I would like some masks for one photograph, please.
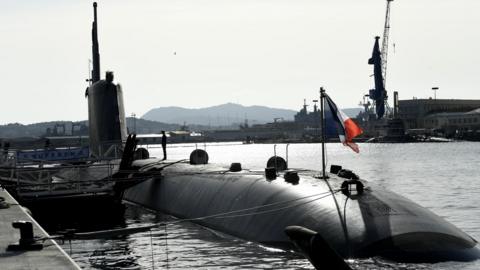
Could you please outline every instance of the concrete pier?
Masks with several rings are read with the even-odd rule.
[[[44,238],[50,236],[40,226],[18,203],[9,193],[0,188],[0,197],[5,200],[0,200],[0,267],[2,270],[17,269],[80,269],[80,268],[54,240],[38,241],[39,243],[43,244],[43,248],[39,250],[13,251],[7,250],[8,246],[19,242],[20,236],[20,231],[12,226],[12,223],[16,221],[28,221],[32,223],[35,238]]]

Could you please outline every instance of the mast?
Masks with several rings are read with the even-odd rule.
[[[97,3],[95,2],[93,3],[94,13],[94,20],[92,24],[92,62],[93,68],[92,66],[91,82],[92,84],[100,80],[100,60],[99,49],[98,40],[97,19]]]
[[[321,114],[321,132],[322,138],[321,142],[322,148],[322,179],[326,180],[326,171],[325,166],[326,168],[325,159],[325,142],[326,138],[325,121],[324,105],[325,97],[325,91],[323,87],[320,87],[320,103],[321,111],[320,116]]]

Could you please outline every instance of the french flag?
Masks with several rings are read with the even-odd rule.
[[[324,94],[328,105],[332,113],[334,119],[337,123],[337,127],[339,135],[340,140],[345,146],[349,146],[351,149],[357,153],[359,153],[359,149],[358,145],[353,142],[353,138],[363,133],[362,129],[349,117],[345,113],[338,109],[336,105],[327,94]]]

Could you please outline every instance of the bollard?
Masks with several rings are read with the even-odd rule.
[[[20,230],[20,238],[18,243],[9,245],[7,249],[9,251],[16,251],[35,250],[39,250],[43,248],[43,244],[37,243],[36,242],[35,237],[34,239],[33,227],[32,223],[28,221],[16,221],[12,223],[12,227]]]

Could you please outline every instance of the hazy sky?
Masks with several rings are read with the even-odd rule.
[[[340,107],[356,107],[367,90],[373,87],[372,66],[367,65],[376,35],[383,35],[386,0],[170,0],[134,1],[100,0],[98,14],[102,78],[105,70],[114,70],[115,80],[123,86],[127,116],[134,112],[140,116],[152,108],[161,106],[204,107],[228,102],[294,109],[300,109],[304,98],[310,101],[318,98],[318,88],[323,85]],[[27,123],[55,120],[82,120],[87,118],[87,105],[84,94],[91,50],[92,1],[54,0],[35,1],[0,0],[0,72],[2,100],[0,112],[0,123],[16,122]],[[387,91],[399,91],[400,99],[425,98],[433,95],[431,88],[438,85],[437,98],[480,99],[479,87],[480,41],[480,0],[395,0],[392,5]]]

